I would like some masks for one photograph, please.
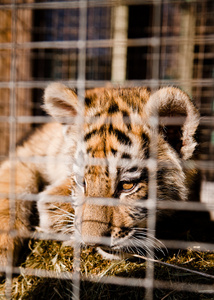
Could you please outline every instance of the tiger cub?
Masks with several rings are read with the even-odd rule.
[[[16,198],[15,206],[9,200],[11,163],[7,160],[2,163],[0,170],[0,191],[1,195],[0,216],[0,264],[6,264],[8,250],[12,250],[16,257],[23,238],[31,232],[32,228],[30,221],[32,215],[33,201],[25,201],[28,194],[39,194],[37,204],[39,219],[39,225],[42,231],[49,233],[59,233],[68,234],[68,239],[73,235],[74,229],[79,233],[81,244],[92,244],[97,247],[102,255],[111,258],[117,258],[117,253],[140,247],[146,248],[148,243],[156,243],[155,238],[151,238],[147,232],[147,221],[148,209],[143,205],[148,198],[149,172],[148,167],[153,161],[150,154],[157,157],[157,201],[168,200],[185,201],[188,197],[188,184],[183,166],[183,161],[191,158],[197,143],[193,138],[199,122],[199,115],[197,110],[186,93],[177,88],[169,87],[163,88],[151,94],[149,90],[144,88],[99,88],[86,91],[84,101],[79,101],[74,91],[59,83],[52,83],[46,88],[44,96],[44,109],[58,122],[47,124],[37,130],[22,146],[17,147],[14,175]],[[178,116],[185,122],[173,134],[163,126],[157,131],[158,124],[154,125],[154,117],[156,113],[161,117]],[[107,238],[106,246],[102,246],[101,237]]]

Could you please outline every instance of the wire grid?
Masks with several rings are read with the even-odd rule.
[[[214,211],[214,206],[212,202],[214,164],[213,159],[213,102],[214,38],[213,33],[214,25],[212,20],[213,8],[211,1],[189,1],[182,8],[181,1],[163,1],[159,0],[149,1],[139,0],[125,1],[88,1],[84,0],[76,1],[65,1],[43,2],[4,0],[0,7],[0,11],[7,21],[8,15],[11,22],[6,29],[11,35],[11,39],[4,38],[0,40],[0,54],[5,63],[8,63],[9,71],[5,67],[5,75],[0,80],[1,96],[8,96],[9,102],[7,109],[3,110],[0,119],[2,126],[1,133],[8,131],[4,136],[5,140],[9,139],[1,153],[3,160],[5,156],[5,149],[9,147],[9,157],[11,168],[9,197],[11,210],[10,219],[12,230],[14,228],[15,208],[15,199],[20,196],[15,194],[15,180],[16,140],[30,128],[30,124],[37,124],[50,122],[50,117],[42,115],[34,98],[41,94],[40,89],[46,87],[48,80],[59,80],[71,87],[77,88],[77,92],[80,102],[84,100],[84,93],[86,88],[109,85],[114,86],[119,84],[123,86],[147,86],[154,90],[163,85],[177,85],[181,86],[193,95],[203,116],[200,125],[203,154],[198,156],[194,164],[201,170],[204,177],[204,185],[211,184],[211,192],[203,196],[206,203],[187,202],[181,203],[163,201],[159,203],[156,198],[156,138],[154,138],[150,153],[150,160],[147,165],[149,172],[149,199],[144,204],[140,203],[135,204],[146,208],[150,211],[148,219],[148,227],[155,230],[156,226],[156,219],[155,214],[156,208],[167,209],[199,211]],[[8,263],[5,271],[7,287],[6,291],[7,297],[11,299],[12,287],[12,277],[14,273],[24,273],[44,277],[68,279],[73,280],[73,299],[80,299],[80,280],[96,281],[118,285],[139,286],[144,287],[146,291],[145,299],[152,299],[154,287],[180,291],[213,291],[213,286],[179,283],[175,284],[154,279],[154,263],[150,261],[147,265],[146,277],[138,280],[106,276],[102,278],[80,275],[80,244],[74,235],[74,273],[62,272],[60,273],[38,269],[34,270],[15,268],[12,264],[12,252],[8,256]],[[129,7],[129,14],[136,11],[134,6],[142,6],[151,14],[143,37],[137,34],[114,35],[112,9]],[[214,250],[214,244],[179,241],[164,240],[165,247],[187,249]],[[72,22],[68,21],[67,38],[59,37],[63,25],[60,26],[60,14],[63,10],[78,11],[77,16],[73,15],[73,21],[78,30],[72,33]],[[125,54],[125,66],[122,74],[112,74],[113,66],[112,61],[118,62],[119,58],[114,56],[114,51],[119,47]],[[93,32],[92,26],[97,12],[101,14],[104,8],[108,19],[102,33],[97,34]],[[28,24],[26,20],[30,20],[43,14],[47,17],[46,11],[51,9],[53,18],[48,25],[44,23],[42,28],[36,20]],[[147,65],[143,67],[143,74],[139,74],[137,68],[132,71],[131,66],[140,53],[135,49],[141,49],[142,62]],[[67,240],[67,236],[59,234],[53,235],[38,233],[31,233],[33,238]],[[179,36],[176,27],[171,24],[183,22],[188,30],[184,30],[183,35]],[[44,70],[51,66],[51,74],[46,75],[34,66],[39,62],[44,63]],[[114,199],[96,199],[96,204],[117,205]],[[176,71],[174,65],[178,66],[183,64],[184,74],[179,76],[173,75]],[[182,56],[185,52],[190,55],[177,63],[177,57],[173,53],[179,54],[179,50]],[[38,195],[26,195],[25,201],[34,201],[38,200]],[[157,133],[158,124],[156,116],[151,124]],[[195,33],[191,32],[191,22],[196,22]],[[183,15],[179,18],[176,12],[183,8]],[[30,104],[25,101],[26,96],[33,99]],[[30,159],[42,162],[42,158],[35,157]],[[84,121],[81,115],[79,121],[80,128]],[[59,28],[56,32],[53,21],[57,23]],[[19,67],[24,63],[24,71]],[[189,61],[193,63],[188,63],[189,68],[184,65]],[[2,38],[4,33],[0,26]],[[34,61],[31,65],[26,61]],[[46,36],[42,29],[47,30]],[[193,75],[187,73],[193,70]],[[19,107],[22,102],[24,107]],[[198,17],[200,11],[202,17]],[[25,62],[23,57],[28,58]],[[129,21],[133,22],[130,16]],[[66,201],[70,199],[61,199]]]

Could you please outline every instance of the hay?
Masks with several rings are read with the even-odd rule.
[[[23,274],[16,277],[14,277],[12,291],[14,299],[71,299],[72,295],[72,280],[32,276]],[[73,272],[73,252],[71,247],[63,247],[60,242],[50,241],[30,241],[31,252],[22,267],[32,269],[39,269],[59,272]],[[87,275],[98,275],[100,278],[106,275],[110,276],[114,276],[138,278],[145,278],[146,262],[140,259],[134,260],[109,261],[102,259],[102,257],[96,253],[93,248],[82,249],[81,258],[81,273]],[[92,300],[99,299],[144,299],[144,289],[139,287],[138,288],[113,285],[96,282],[83,281],[81,284],[81,299],[88,299]],[[169,253],[166,257],[162,257],[160,261],[180,266],[214,275],[214,253],[191,251],[180,251]],[[213,284],[213,279],[202,276],[155,263],[155,279],[173,282],[179,282],[203,284]],[[164,299],[165,296],[168,299],[213,299],[213,295],[205,294],[200,294],[154,289],[154,299]],[[3,295],[5,286],[4,282],[0,286],[0,299],[5,299]]]

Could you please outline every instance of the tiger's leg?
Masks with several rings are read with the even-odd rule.
[[[74,186],[74,182],[70,178],[66,178],[66,179],[59,183],[60,184],[48,186],[46,190],[40,194],[40,198],[37,204],[39,214],[40,222],[40,227],[42,231],[50,233],[52,232],[57,233],[70,234],[73,232],[74,210],[72,203],[71,190],[72,186]]]
[[[35,169],[35,166],[31,165],[27,165],[18,161],[15,165],[14,172],[14,191],[10,191],[11,189],[11,167],[9,161],[5,161],[1,166],[0,171],[0,265],[6,265],[7,259],[8,250],[13,251],[14,264],[17,260],[19,250],[23,240],[23,236],[25,236],[29,233],[30,229],[30,220],[31,210],[33,205],[33,201],[24,201],[20,199],[23,195],[30,193],[38,193],[38,186],[39,176]],[[10,201],[10,192],[14,192],[12,198]]]

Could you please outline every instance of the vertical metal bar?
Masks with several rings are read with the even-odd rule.
[[[150,158],[148,166],[149,179],[148,190],[148,195],[150,203],[148,214],[148,218],[147,225],[151,233],[155,235],[156,223],[156,219],[157,185],[157,156],[158,134],[158,111],[155,111],[150,119],[150,125],[153,133],[151,142],[150,147]],[[157,45],[153,45],[152,62],[152,78],[154,81],[153,89],[158,89],[160,58],[160,43],[155,44]],[[161,1],[153,1],[153,36],[160,39],[161,21]],[[148,284],[145,295],[145,299],[149,300],[153,300],[154,275],[154,263],[150,261],[147,261],[146,277]],[[150,252],[150,257],[154,259],[154,249],[155,248],[151,247]]]
[[[196,31],[196,11],[194,5],[195,4],[188,3],[184,3],[181,7],[181,36],[185,39],[181,45],[180,44],[179,53],[179,78],[183,83],[183,87],[188,94],[192,96],[192,88],[191,81],[193,77],[194,54],[194,39]]]
[[[204,61],[205,49],[205,42],[204,42],[199,45],[198,58],[198,62],[196,72],[196,78],[200,80],[201,79],[203,78]],[[206,22],[207,21],[205,15],[207,9],[207,5],[206,1],[202,1],[200,5],[201,5],[200,21],[199,28],[199,32],[200,34],[204,39]],[[202,107],[201,106],[202,87],[199,84],[196,88],[195,96],[195,100],[198,108]],[[197,18],[196,21],[197,23]]]
[[[125,42],[124,44],[120,45],[114,45],[112,51],[112,63],[111,80],[117,82],[123,82],[126,80],[127,58],[127,46]],[[112,22],[113,20],[113,37],[114,41],[118,42],[120,40],[124,42],[127,38],[128,34],[128,12],[129,14],[128,6],[118,6],[114,8]]]
[[[10,93],[9,106],[10,110],[9,133],[9,151],[10,173],[9,201],[10,213],[9,235],[14,239],[13,233],[15,229],[16,210],[16,206],[15,199],[16,201],[15,186],[15,175],[16,171],[15,167],[16,153],[16,35],[17,17],[16,4],[16,0],[13,0],[11,6],[11,54],[10,77]],[[13,263],[13,249],[8,250],[8,256],[6,270],[6,297],[11,300],[12,290],[12,285]]]
[[[82,105],[80,106],[83,108],[81,112],[79,112],[77,120],[80,134],[82,131],[84,120],[84,104],[85,86],[86,60],[86,50],[87,28],[87,0],[81,0],[79,4],[79,28],[78,51],[79,49],[78,56],[78,64],[77,87],[77,91],[78,99]],[[74,268],[73,277],[73,299],[80,299],[80,265],[81,243],[80,245],[81,237],[81,232],[78,231],[79,228],[81,231],[81,226],[77,226],[79,227],[75,229],[74,253],[74,257],[73,270]],[[78,206],[75,212],[76,216],[75,215],[76,220],[75,221],[79,224],[81,224],[82,214],[82,208],[81,204],[83,203],[83,199],[78,199]],[[83,141],[83,135],[79,137]],[[84,161],[80,163],[84,167]],[[83,175],[84,177],[84,170],[82,170]]]

